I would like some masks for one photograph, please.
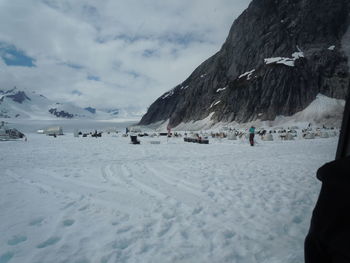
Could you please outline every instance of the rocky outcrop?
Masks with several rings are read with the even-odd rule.
[[[140,121],[141,126],[169,119],[170,124],[173,128],[182,122],[203,119],[211,114],[214,122],[224,121],[249,122],[257,119],[266,120],[272,120],[279,115],[290,116],[307,107],[316,97],[320,93],[333,98],[342,99],[346,97],[350,82],[348,58],[343,49],[344,41],[342,41],[349,25],[350,2],[346,0],[253,0],[249,6],[233,24],[227,38],[220,51],[204,62],[182,83],[163,95],[154,102]]]
[[[84,108],[84,109],[93,114],[96,114],[96,109],[91,107],[88,107]]]
[[[19,103],[23,103],[26,100],[31,100],[26,94],[26,93],[22,91],[18,91],[17,93],[9,95],[6,95],[6,97],[10,98],[15,102]]]
[[[68,112],[61,110],[60,111],[55,108],[52,108],[48,110],[48,112],[57,117],[64,118],[66,118],[70,119],[74,117],[74,115]]]

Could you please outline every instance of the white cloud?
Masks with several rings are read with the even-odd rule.
[[[179,0],[175,1],[165,0],[151,0],[147,1],[135,0],[124,1],[120,0],[77,0],[73,1],[63,0],[0,0],[0,41],[14,46],[36,60],[35,67],[11,67],[2,62],[0,64],[1,75],[0,88],[5,89],[15,85],[22,89],[36,90],[51,98],[59,100],[69,100],[82,106],[113,107],[139,106],[146,107],[163,93],[183,81],[199,64],[219,50],[225,39],[234,19],[248,6],[250,0]]]

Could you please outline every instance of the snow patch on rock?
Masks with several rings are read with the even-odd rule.
[[[250,79],[252,75],[255,71],[255,69],[252,70],[247,72],[246,72],[242,74],[238,77],[240,79],[244,77],[247,77],[247,80],[251,80]]]
[[[209,108],[211,108],[219,104],[221,101],[220,100],[216,102],[214,102],[212,103]]]
[[[268,58],[264,59],[265,64],[282,64],[290,67],[294,67],[295,65],[295,61],[301,58],[304,58],[304,53],[301,51],[297,51],[299,52],[295,52],[292,54],[292,58],[282,57],[276,57]]]
[[[163,96],[162,97],[163,100],[172,96],[173,94],[174,96],[174,89],[173,89],[168,92]]]
[[[222,91],[226,90],[227,87],[223,87],[225,88],[220,88],[216,90],[217,93]]]

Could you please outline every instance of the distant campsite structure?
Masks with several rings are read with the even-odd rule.
[[[25,135],[21,132],[14,128],[10,128],[6,126],[4,121],[1,121],[0,124],[0,140],[2,141],[15,140],[25,138]]]
[[[63,135],[63,131],[62,127],[58,126],[51,126],[53,127],[49,127],[45,129],[38,130],[37,133],[41,134],[45,134],[49,136],[54,136]]]

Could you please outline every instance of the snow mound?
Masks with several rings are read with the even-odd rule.
[[[175,127],[174,130],[185,131],[195,131],[208,129],[213,126],[214,123],[213,122],[211,119],[215,112],[212,112],[205,118],[201,120],[196,121],[192,121],[184,123],[182,123]]]
[[[320,124],[324,123],[330,125],[335,125],[340,126],[340,122],[341,122],[344,109],[345,105],[345,100],[341,100],[333,98],[331,98],[321,94],[318,94],[316,98],[308,107],[289,118],[293,118],[296,122],[305,121],[314,122],[312,123]]]

